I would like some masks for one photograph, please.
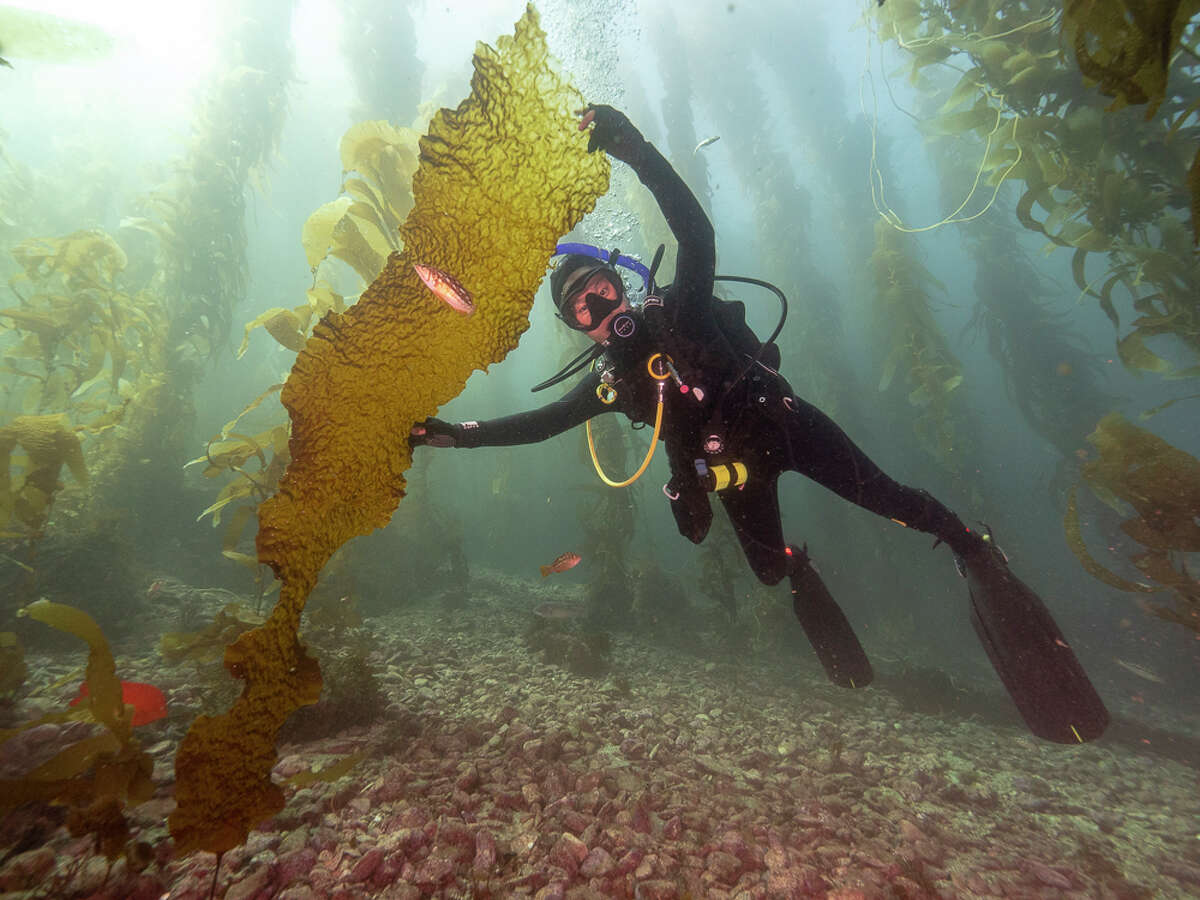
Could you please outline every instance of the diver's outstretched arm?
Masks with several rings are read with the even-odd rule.
[[[487,446],[509,446],[541,442],[580,424],[600,413],[612,410],[596,397],[596,388],[599,383],[599,376],[591,373],[563,397],[540,408],[504,417],[478,422],[451,423],[438,419],[428,419],[424,422],[415,424],[410,432],[410,443],[414,446],[426,446],[472,448]]]
[[[643,184],[651,191],[678,243],[675,288],[684,297],[708,301],[712,295],[715,266],[715,237],[712,225],[695,195],[662,155],[619,110],[607,105],[593,105],[586,108],[581,128],[590,123],[594,126],[589,141],[589,151],[601,149],[630,166]]]

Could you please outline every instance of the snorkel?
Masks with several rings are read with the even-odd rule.
[[[619,250],[607,251],[593,245],[571,242],[565,242],[557,245],[553,258],[569,254],[575,254],[593,257],[600,261],[602,265],[610,267],[617,266],[633,271],[642,278],[644,288],[648,293],[652,290],[654,273],[641,262],[633,257],[620,254]],[[658,257],[661,258],[661,249]]]

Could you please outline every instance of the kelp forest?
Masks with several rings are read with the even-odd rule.
[[[1200,313],[1200,0],[877,0],[830,12],[820,4],[491,2],[469,12],[380,0],[222,2],[179,62],[179,32],[142,3],[107,22],[76,3],[46,11],[0,6],[0,804],[0,893],[14,897],[668,897],[1185,896],[1200,889],[1189,788],[1200,762]],[[1020,728],[967,624],[966,589],[948,550],[791,474],[778,483],[784,534],[814,561],[875,662],[876,685],[853,694],[825,684],[784,588],[756,579],[721,505],[700,547],[679,537],[650,429],[607,414],[535,445],[442,450],[410,444],[413,423],[487,421],[561,400],[576,380],[529,392],[589,348],[555,318],[546,278],[559,240],[660,261],[658,283],[670,284],[683,255],[657,202],[624,162],[589,149],[575,112],[597,102],[621,108],[682,178],[715,226],[718,273],[770,282],[717,281],[761,341],[779,324],[780,373],[897,480],[930,491],[997,544],[1048,601],[1114,717],[1087,765],[1128,774],[1128,796],[1088,794],[1084,776],[1022,735],[1022,753],[986,757]],[[1013,832],[994,871],[963,835],[982,819]],[[1163,790],[1159,818],[1135,805]],[[452,275],[449,300],[424,274]]]
[[[1200,218],[1200,93],[1192,7],[1185,3],[1137,13],[1118,4],[1081,2],[1037,13],[982,3],[931,12],[921,3],[891,3],[879,38],[894,41],[911,56],[911,81],[946,77],[947,60],[955,59],[953,86],[925,99],[932,113],[920,125],[934,143],[971,133],[979,143],[974,179],[969,160],[947,160],[939,171],[957,174],[957,185],[944,189],[943,197],[964,199],[945,221],[969,223],[989,204],[999,203],[1022,226],[1069,256],[1077,307],[1098,306],[1113,325],[1113,350],[1127,371],[1185,383],[1200,374],[1197,361]],[[1064,465],[1076,470],[1065,487],[1064,529],[1071,549],[1087,571],[1119,591],[1163,593],[1168,602],[1141,606],[1166,620],[1200,632],[1196,581],[1187,572],[1187,554],[1199,550],[1195,499],[1200,473],[1195,459],[1123,417],[1096,377],[1099,360],[1082,352],[1069,318],[1048,311],[1037,271],[1017,252],[1012,234],[992,217],[968,238],[976,262],[978,302],[972,320],[1002,368],[1007,389],[1032,429],[1062,453]],[[961,380],[955,361],[936,346],[937,332],[910,320],[903,356],[914,389],[908,400],[938,421],[943,445],[950,443],[952,422],[941,408]],[[1136,546],[1120,564],[1134,566],[1149,583],[1122,578],[1090,554],[1080,524],[1076,491],[1082,487],[1120,518],[1119,528]],[[878,291],[892,309],[917,292],[902,254],[888,254],[889,288]],[[886,253],[895,233],[910,230],[886,207],[875,255]],[[1181,398],[1177,395],[1137,414],[1143,422]],[[878,200],[885,203],[883,170],[876,170]],[[1003,187],[1017,201],[1005,205],[998,190]],[[924,432],[921,443],[938,447]]]

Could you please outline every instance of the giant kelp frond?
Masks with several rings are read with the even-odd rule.
[[[224,509],[233,503],[249,499],[252,505],[239,508],[226,527],[222,543],[224,556],[253,565],[253,560],[235,552],[245,527],[258,504],[276,491],[290,457],[288,447],[289,431],[287,423],[279,423],[251,436],[225,430],[208,444],[205,456],[189,461],[188,466],[204,462],[208,464],[201,474],[212,479],[228,472],[238,476],[223,487],[214,503],[200,513],[198,521],[211,514],[213,527],[220,526]],[[254,460],[258,467],[252,471],[246,466]]]
[[[1015,229],[984,220],[974,226],[969,246],[976,265],[975,293],[978,299],[970,324],[986,334],[989,352],[1000,363],[1008,392],[1028,424],[1071,462],[1100,418],[1115,405],[1116,399],[1101,386],[1102,365],[1097,355],[1087,350],[1082,338],[1072,330],[1066,315],[1051,308],[1049,287],[1017,243]]]
[[[337,5],[341,18],[341,55],[353,80],[359,104],[351,113],[353,119],[382,118],[396,122],[411,121],[420,100],[422,62],[418,51],[414,16],[418,14],[417,8],[387,0],[343,0]]]
[[[371,121],[352,126],[342,138],[340,152],[345,178],[342,188],[345,195],[317,209],[305,224],[302,238],[309,263],[313,267],[317,285],[325,281],[319,268],[327,258],[337,259],[350,266],[366,285],[372,282],[382,270],[389,252],[402,249],[398,228],[413,206],[412,178],[417,168],[418,135],[410,129],[396,127],[387,122]]]
[[[282,389],[283,384],[276,384],[261,393],[209,440],[204,455],[186,463],[184,468],[203,463],[208,463],[202,473],[206,478],[215,478],[230,472],[235,477],[223,486],[214,502],[200,513],[198,520],[211,515],[214,528],[220,526],[226,507],[244,501],[248,504],[236,508],[226,524],[222,539],[222,555],[256,571],[256,581],[260,581],[257,560],[237,549],[244,532],[259,504],[278,489],[279,481],[290,458],[287,445],[290,432],[287,422],[279,422],[250,437],[235,430],[241,420]],[[252,471],[247,465],[257,461],[257,468]]]
[[[910,81],[925,85],[924,70],[953,58],[966,61],[954,67],[962,73],[954,89],[943,100],[938,115],[920,123],[923,132],[937,138],[975,132],[984,142],[972,167],[976,176],[955,207],[934,224],[919,227],[906,225],[886,202],[886,181],[875,160],[875,130],[872,126],[871,194],[878,211],[899,230],[918,232],[931,230],[947,224],[974,221],[995,203],[1001,184],[1011,176],[1023,157],[1017,135],[1019,120],[1010,109],[1026,105],[1039,88],[1033,86],[1051,76],[1060,53],[1051,36],[1057,19],[1054,11],[1013,11],[993,0],[964,4],[952,11],[927,0],[903,0],[892,9],[879,9],[880,40],[894,40],[912,56]]]
[[[1099,456],[1085,464],[1081,475],[1098,498],[1126,517],[1119,529],[1142,548],[1129,556],[1130,562],[1158,587],[1129,581],[1106,569],[1089,554],[1083,539],[1074,496],[1064,525],[1071,547],[1089,572],[1111,586],[1128,591],[1169,590],[1175,599],[1175,608],[1147,605],[1149,612],[1200,632],[1200,583],[1186,571],[1183,554],[1200,553],[1200,461],[1148,431],[1135,426],[1114,412],[1103,418],[1089,438]]]
[[[342,190],[355,200],[346,212],[365,221],[374,223],[390,250],[402,249],[397,232],[413,206],[412,180],[418,168],[419,142],[420,135],[411,129],[398,127],[383,121],[368,121],[352,127],[342,138],[340,152],[345,178]]]
[[[22,524],[35,536],[39,536],[44,528],[54,497],[61,486],[58,477],[64,464],[80,483],[87,484],[88,474],[79,440],[65,416],[60,414],[43,416],[20,416],[0,430],[0,532],[6,531],[13,520]],[[28,456],[20,482],[14,487],[11,470],[13,449],[20,444]]]
[[[304,346],[312,316],[312,307],[307,304],[291,309],[276,307],[267,310],[245,325],[243,339],[235,356],[240,359],[248,349],[251,331],[261,326],[280,344],[290,350],[298,353]]]
[[[1085,77],[1095,82],[1103,94],[1115,98],[1109,109],[1116,110],[1130,104],[1147,104],[1146,118],[1152,117],[1165,97],[1172,56],[1177,52],[1185,27],[1200,10],[1200,0],[1068,0],[1064,4],[1062,32],[1073,48],[1079,68]]]
[[[261,326],[282,346],[297,353],[303,350],[315,324],[328,313],[342,314],[347,307],[344,298],[332,286],[331,264],[339,261],[350,267],[366,286],[378,276],[390,251],[402,249],[398,229],[413,205],[412,177],[417,168],[418,134],[385,122],[371,121],[353,125],[344,135],[339,148],[344,173],[343,196],[316,209],[304,224],[301,240],[315,280],[304,304],[291,309],[273,306],[245,325],[243,339],[236,355],[240,359],[248,349],[252,332]],[[253,559],[235,550],[253,508],[276,490],[290,457],[287,451],[288,424],[282,423],[271,428],[269,461],[256,441],[245,441],[231,432],[236,419],[210,441],[205,455],[209,465],[204,474],[210,477],[225,468],[239,477],[224,486],[215,502],[200,515],[213,515],[214,528],[220,524],[222,510],[232,503],[250,499],[254,505],[239,508],[226,527],[222,540],[224,556],[253,567]],[[252,456],[258,456],[261,466],[254,476],[240,466]],[[238,420],[258,406],[267,395],[261,395],[237,416]]]
[[[99,230],[79,231],[61,238],[37,238],[24,241],[11,251],[23,271],[9,282],[22,301],[20,306],[0,310],[0,322],[36,336],[36,356],[27,344],[5,355],[39,370],[36,384],[29,384],[23,406],[25,412],[55,412],[65,410],[74,394],[84,393],[98,383],[103,369],[113,391],[118,389],[134,339],[147,339],[159,325],[161,311],[144,308],[141,299],[121,291],[116,280],[128,262],[125,254],[110,236]]]
[[[326,313],[298,358],[281,397],[292,418],[291,461],[278,493],[260,507],[259,556],[282,580],[279,602],[265,626],[242,635],[226,652],[225,667],[247,684],[234,707],[224,716],[198,718],[181,745],[176,762],[178,808],[169,822],[179,848],[221,852],[240,843],[254,824],[283,807],[282,793],[270,778],[277,732],[293,710],[316,701],[321,689],[320,673],[295,636],[303,607],[323,565],[343,542],[386,524],[405,489],[404,472],[411,462],[408,428],[461,391],[469,374],[504,357],[528,325],[528,311],[558,237],[572,228],[607,187],[608,163],[600,154],[590,155],[570,113],[583,99],[553,71],[535,12],[529,7],[512,37],[477,47],[471,96],[456,109],[439,111],[421,142],[420,166],[413,180],[414,205],[400,232],[404,251],[391,255],[383,272],[345,314]],[[412,269],[417,262],[452,273],[475,295],[476,313],[465,319],[431,294]]]
[[[1121,358],[1129,368],[1167,373],[1174,370],[1145,344],[1148,338],[1171,333],[1200,355],[1200,264],[1183,237],[1190,213],[1195,240],[1200,206],[1200,86],[1200,57],[1180,45],[1185,26],[1200,10],[1198,0],[1174,0],[1157,4],[1120,0],[1071,0],[1063,11],[1049,0],[1016,7],[1002,0],[946,4],[929,0],[903,0],[880,8],[880,37],[896,41],[912,55],[914,79],[927,67],[945,62],[962,73],[955,88],[940,95],[941,111],[922,126],[929,134],[947,136],[976,135],[986,146],[980,171],[993,186],[1004,180],[1025,182],[1016,212],[1020,223],[1073,253],[1072,268],[1080,295],[1095,298],[1118,330],[1122,325],[1117,303],[1128,302],[1139,315],[1120,344]],[[1087,82],[1094,79],[1100,91],[1116,98],[1107,111]],[[1103,255],[1106,268],[1088,272],[1088,255]],[[1175,374],[1200,374],[1200,365]],[[1128,104],[1148,104],[1144,112]]]
[[[123,249],[103,230],[83,230],[58,238],[37,238],[24,241],[11,251],[22,270],[9,283],[20,304],[0,311],[0,345],[6,363],[2,370],[11,377],[10,402],[19,414],[0,431],[0,531],[13,522],[22,524],[30,535],[40,535],[59,485],[57,472],[66,463],[82,484],[89,467],[103,459],[102,467],[111,468],[111,430],[126,420],[131,409],[153,406],[160,390],[167,316],[160,298],[150,291],[125,291],[121,276],[128,262]],[[27,463],[10,454],[20,444],[28,455]]]
[[[913,429],[926,449],[951,471],[958,470],[963,441],[957,440],[950,395],[963,381],[962,369],[930,311],[930,288],[945,289],[914,256],[911,237],[895,230],[883,219],[876,224],[876,247],[870,261],[875,287],[876,320],[887,335],[879,389],[883,393],[890,389],[897,371],[903,372],[910,387],[908,403],[919,410]]]
[[[343,136],[339,150],[345,179],[342,185],[343,195],[313,211],[303,226],[301,240],[315,279],[306,304],[290,309],[279,307],[268,309],[247,325],[237,354],[239,358],[246,352],[252,330],[261,326],[284,347],[297,352],[303,349],[313,324],[331,310],[341,314],[345,308],[344,298],[331,287],[336,277],[325,268],[334,259],[350,267],[366,285],[372,282],[383,269],[388,254],[402,248],[398,229],[413,205],[411,178],[417,169],[418,135],[410,129],[397,127],[381,120],[356,123]]]
[[[210,78],[205,80],[205,92],[193,121],[193,134],[184,158],[177,165],[172,179],[144,199],[146,215],[127,222],[156,235],[161,241],[160,265],[172,303],[171,344],[178,354],[185,349],[209,359],[224,348],[232,329],[234,306],[244,298],[248,276],[246,252],[245,213],[247,191],[258,179],[274,154],[286,116],[288,85],[292,78],[292,51],[286,37],[292,4],[274,1],[245,7],[220,45],[223,55]],[[184,375],[184,367],[177,367],[175,374]]]
[[[168,665],[177,665],[185,660],[197,663],[215,663],[222,658],[225,648],[247,631],[263,624],[265,618],[240,604],[230,602],[217,612],[208,626],[196,632],[165,632],[159,640],[158,651]]]
[[[402,248],[398,229],[413,205],[412,177],[417,168],[418,134],[386,122],[372,121],[353,125],[343,136],[339,151],[343,169],[343,196],[314,210],[303,226],[301,239],[314,279],[305,304],[293,308],[273,307],[246,324],[237,358],[246,354],[253,330],[262,327],[282,346],[297,353],[304,349],[314,327],[327,313],[342,314],[346,308],[345,298],[331,285],[338,278],[329,269],[338,261],[350,267],[366,286],[378,276],[389,253]],[[210,465],[203,473],[210,478],[224,468],[238,477],[224,485],[216,501],[202,512],[200,518],[212,514],[214,528],[220,525],[225,506],[247,500],[252,504],[238,507],[226,525],[222,540],[223,556],[256,569],[256,560],[236,548],[257,504],[275,492],[290,458],[287,447],[288,425],[282,421],[262,434],[271,436],[263,443],[232,433],[233,424],[264,401],[266,393],[255,399],[237,418],[209,441],[205,458]],[[253,475],[241,465],[256,456],[261,466]]]
[[[55,271],[65,276],[67,288],[73,290],[96,285],[111,285],[117,275],[128,264],[126,255],[111,237],[101,230],[78,231],[62,239],[41,238],[24,241],[11,252],[30,281],[44,279]]]
[[[90,645],[87,667],[88,697],[74,709],[52,713],[0,735],[0,743],[42,723],[72,720],[90,721],[103,726],[104,731],[71,745],[20,778],[0,779],[0,809],[11,809],[29,802],[54,802],[69,805],[68,825],[75,836],[92,835],[97,849],[111,861],[125,853],[130,834],[123,809],[143,803],[153,795],[152,761],[132,736],[132,708],[122,704],[122,687],[116,676],[113,657],[103,633],[89,615],[70,606],[40,600],[21,610],[21,614],[81,638]]]

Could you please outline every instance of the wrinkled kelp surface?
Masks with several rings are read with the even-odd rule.
[[[170,826],[181,848],[222,852],[240,843],[252,825],[282,807],[282,793],[270,779],[276,733],[293,710],[318,698],[321,682],[317,666],[295,639],[301,613],[322,566],[343,542],[386,524],[404,492],[404,472],[411,462],[408,428],[460,392],[471,372],[504,358],[528,325],[528,312],[556,240],[586,213],[607,187],[608,162],[588,154],[569,112],[583,100],[553,72],[536,15],[530,7],[511,38],[477,48],[471,96],[455,110],[441,110],[421,143],[421,161],[412,186],[415,204],[400,232],[404,251],[392,254],[382,274],[347,313],[328,312],[316,327],[281,394],[292,418],[291,461],[277,495],[260,507],[259,556],[283,581],[279,602],[266,625],[244,635],[226,651],[225,667],[247,683],[242,696],[226,716],[199,718],[181,746],[176,763],[178,807]],[[478,312],[467,320],[453,313],[424,288],[411,266],[417,262],[451,272],[476,295]]]

